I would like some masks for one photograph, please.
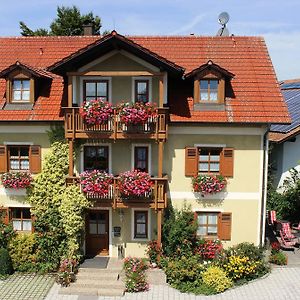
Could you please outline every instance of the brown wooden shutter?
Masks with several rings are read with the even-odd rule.
[[[0,212],[2,219],[3,220],[0,220],[1,221],[3,221],[3,223],[7,225],[8,223],[9,225],[9,212],[8,208],[0,207]]]
[[[224,148],[221,153],[221,175],[225,176],[226,177],[233,177],[234,165],[234,149],[232,148]]]
[[[232,215],[233,214],[225,212],[227,213],[220,213],[218,217],[218,238],[221,240],[231,240],[231,227],[232,219]]]
[[[186,147],[185,150],[185,176],[193,176],[197,175],[198,171],[198,149],[195,147]]]
[[[3,173],[8,171],[7,160],[7,147],[4,145],[0,145],[0,173]]]
[[[41,147],[36,145],[30,147],[30,171],[33,173],[37,173],[41,172]]]

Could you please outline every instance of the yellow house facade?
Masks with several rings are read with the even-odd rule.
[[[2,98],[4,102],[0,116],[0,172],[29,171],[34,174],[41,171],[42,162],[50,146],[47,132],[55,123],[64,126],[66,139],[69,145],[69,172],[65,184],[79,184],[79,174],[85,171],[99,170],[115,175],[107,197],[92,196],[93,207],[87,212],[84,245],[85,255],[134,256],[144,256],[148,241],[155,239],[160,243],[164,210],[170,205],[179,210],[185,204],[189,204],[199,224],[198,235],[203,238],[220,239],[227,246],[247,241],[258,245],[264,243],[264,234],[268,140],[269,123],[284,123],[290,121],[262,38],[238,37],[233,41],[231,37],[170,37],[126,37],[114,32],[104,36],[50,38],[52,45],[48,50],[43,38],[37,38],[32,46],[43,49],[42,54],[33,52],[31,60],[25,57],[16,64],[13,57],[6,60],[1,67]],[[117,110],[104,126],[86,124],[80,113],[81,103],[100,98],[115,106],[121,102],[139,102],[155,104],[157,114],[132,130],[119,117]],[[32,231],[32,223],[24,189],[15,190],[1,187],[0,204],[7,213],[7,221],[12,221],[16,230],[23,231]],[[151,175],[152,189],[146,196],[128,199],[120,194],[117,185],[120,173],[135,169]],[[220,192],[203,195],[193,190],[192,178],[199,175],[213,176],[222,175],[226,178],[226,188]],[[244,48],[253,48],[254,54],[245,55]],[[42,56],[39,67],[34,63],[36,55]],[[14,45],[27,38],[21,38],[8,41]],[[59,50],[56,54],[47,56],[54,48]],[[263,64],[267,73],[258,71]],[[252,55],[257,56],[254,69]],[[224,53],[229,53],[229,58],[224,59]],[[81,146],[74,148],[77,141]],[[24,46],[24,53],[30,49]]]

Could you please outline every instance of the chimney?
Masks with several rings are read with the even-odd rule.
[[[90,23],[86,24],[84,24],[83,27],[83,35],[86,36],[91,36],[95,34],[94,29],[94,24]]]

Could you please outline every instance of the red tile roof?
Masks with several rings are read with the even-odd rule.
[[[134,36],[128,38],[160,57],[164,57],[168,61],[184,68],[186,74],[211,60],[216,64],[236,75],[231,82],[235,97],[226,99],[226,111],[191,111],[189,106],[184,107],[180,106],[183,101],[187,102],[187,98],[174,100],[170,99],[171,107],[171,120],[178,122],[234,122],[269,123],[286,123],[290,121],[287,109],[282,97],[267,49],[263,38],[257,37],[209,37],[187,36],[182,37],[172,36],[162,36],[144,37]],[[96,36],[82,36],[80,37],[30,37],[0,38],[0,71],[19,61],[35,68],[45,69],[82,48],[94,43],[100,38]],[[63,120],[59,115],[63,92],[63,82],[61,77],[56,76],[53,81],[49,97],[39,97],[32,111],[13,111],[13,116],[11,111],[0,110],[0,120]],[[5,89],[5,82],[0,80],[0,101],[4,99]]]

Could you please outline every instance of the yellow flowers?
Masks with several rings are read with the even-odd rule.
[[[259,261],[251,261],[249,257],[245,256],[243,256],[233,255],[229,257],[228,262],[228,263],[223,266],[229,276],[235,280],[239,279],[244,278],[250,275],[255,274],[260,263]]]

